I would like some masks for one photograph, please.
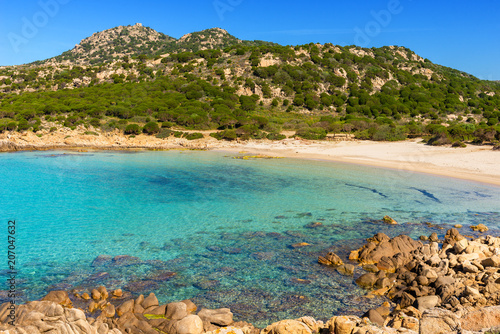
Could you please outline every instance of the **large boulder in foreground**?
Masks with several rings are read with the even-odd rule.
[[[42,301],[49,301],[54,302],[61,305],[65,307],[72,307],[72,303],[67,292],[65,291],[50,291],[46,296],[42,298]]]
[[[460,322],[457,316],[452,312],[448,310],[438,308],[435,308],[425,311],[420,322],[420,333],[447,334],[452,333],[456,333],[457,330],[460,329]]]
[[[180,320],[172,321],[167,328],[167,332],[173,334],[202,334],[204,331],[203,321],[199,316],[191,314],[187,316]]]
[[[56,302],[48,301],[34,301],[21,305],[17,306],[16,312],[15,327],[8,323],[12,321],[10,317],[10,303],[5,303],[0,306],[0,331],[4,331],[13,334],[23,334],[28,333],[33,334],[44,333],[61,334],[69,333],[82,334],[93,333],[106,334],[110,333],[117,334],[122,334],[118,329],[110,330],[106,324],[96,321],[91,325],[87,320],[83,311],[75,308],[65,308]]]
[[[300,334],[312,334],[311,329],[304,323],[300,321],[296,320],[284,320],[271,324],[261,331],[261,334],[287,334],[291,333]]]
[[[351,252],[349,259],[357,261],[363,265],[368,264],[378,264],[382,258],[391,258],[400,253],[408,259],[411,252],[423,246],[422,242],[414,240],[406,235],[400,235],[391,239],[383,233],[378,233],[373,237],[366,240],[369,242],[359,249]]]
[[[207,322],[215,325],[222,326],[227,326],[233,324],[233,314],[229,308],[211,309],[207,309],[203,308],[197,315],[202,319],[203,322]]]
[[[491,307],[487,307],[477,310],[468,313],[462,316],[460,320],[461,326],[463,330],[474,331],[480,331],[485,328],[490,329],[488,328],[500,327],[500,306],[493,306]]]

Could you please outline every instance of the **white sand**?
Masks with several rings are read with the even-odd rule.
[[[233,152],[246,151],[250,153],[259,153],[268,155],[309,159],[317,159],[352,163],[426,173],[463,179],[496,185],[500,185],[500,151],[493,151],[491,146],[474,146],[470,145],[466,148],[435,147],[422,144],[420,139],[401,142],[342,141],[338,142],[328,141],[310,141],[288,139],[280,142],[258,141],[250,141],[245,143],[233,144],[219,149]]]

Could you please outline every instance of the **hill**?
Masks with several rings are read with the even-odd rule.
[[[65,52],[59,56],[46,60],[33,63],[34,65],[47,64],[58,64],[89,65],[102,63],[120,59],[127,56],[131,57],[140,55],[149,56],[155,56],[171,52],[192,51],[211,49],[221,49],[235,44],[248,45],[254,45],[273,44],[260,41],[246,41],[240,40],[233,36],[223,29],[217,28],[213,28],[197,32],[187,34],[178,39],[169,36],[138,23],[132,26],[120,26],[100,32],[96,32],[91,36],[84,39],[71,50]]]
[[[416,136],[427,136],[431,143],[442,144],[456,142],[459,147],[464,141],[495,142],[499,140],[500,86],[498,82],[482,81],[466,73],[432,63],[404,47],[390,46],[375,48],[313,44],[285,46],[259,41],[241,41],[219,27],[189,34],[176,39],[138,24],[118,27],[94,34],[60,56],[27,65],[0,68],[0,130],[50,131],[40,122],[44,120],[55,126],[75,127],[81,124],[91,129],[124,131],[133,124],[140,132],[147,123],[155,123],[157,127],[175,127],[199,130],[220,129],[219,138],[282,138],[281,130],[296,130],[296,135],[311,139],[322,139],[330,132],[354,132],[359,139],[398,140]]]

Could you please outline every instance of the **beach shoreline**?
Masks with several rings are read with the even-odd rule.
[[[287,147],[270,144],[274,147],[264,147],[261,143],[251,142],[234,147],[219,148],[215,150],[236,153],[245,152],[249,154],[258,154],[291,158],[336,162],[402,171],[412,173],[420,173],[469,181],[491,185],[500,186],[500,168],[494,168],[500,165],[500,153],[493,151],[489,146],[469,146],[468,148],[434,147],[421,144],[416,140],[399,142],[374,142],[366,141],[328,142],[312,142],[306,143],[307,147],[299,145],[295,147]]]
[[[37,150],[43,151],[52,150],[74,150],[78,151],[95,150],[167,150],[180,149],[230,152],[234,154],[258,154],[290,158],[338,162],[397,170],[413,173],[422,173],[500,186],[500,152],[493,151],[491,146],[469,145],[465,148],[454,148],[447,146],[436,147],[423,144],[420,138],[395,142],[380,142],[353,140],[340,140],[314,141],[295,138],[288,138],[280,141],[260,140],[238,141],[219,141],[205,134],[205,138],[191,141],[181,138],[161,139],[144,135],[129,137],[117,132],[108,133],[97,136],[64,132],[44,135],[42,138],[30,132],[0,135],[0,152],[7,152]]]

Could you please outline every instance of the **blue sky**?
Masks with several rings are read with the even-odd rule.
[[[304,44],[309,42],[330,43],[341,45],[359,45],[367,47],[390,45],[405,46],[436,63],[468,72],[482,79],[500,80],[500,2],[496,0],[473,1],[383,0],[334,1],[254,0],[194,0],[190,1],[72,0],[9,1],[0,0],[0,65],[20,64],[52,57],[72,48],[84,38],[95,32],[122,25],[139,23],[176,38],[188,33],[214,27],[220,27],[239,38],[271,41],[286,45]]]

